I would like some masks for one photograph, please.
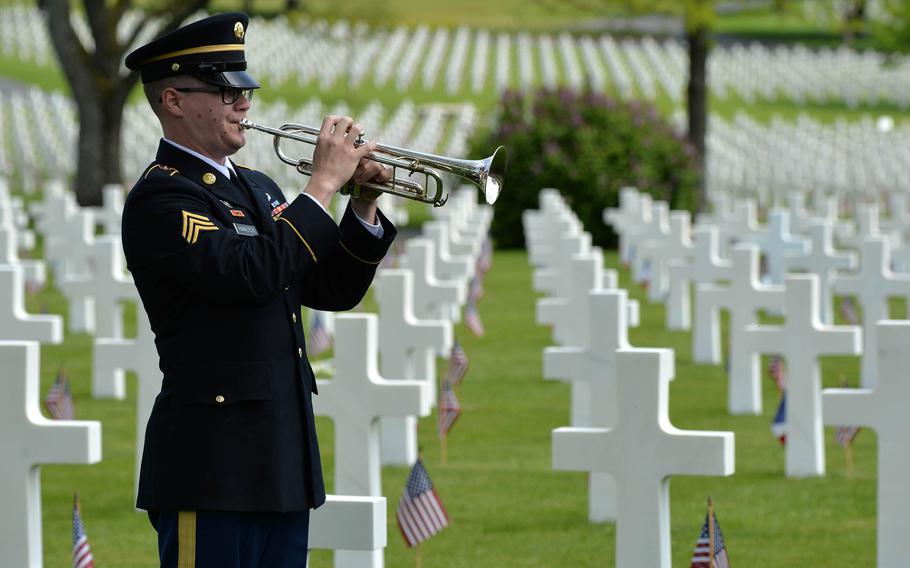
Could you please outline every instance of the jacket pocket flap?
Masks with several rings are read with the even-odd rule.
[[[191,365],[175,370],[173,374],[173,387],[176,400],[182,404],[194,403],[221,406],[244,401],[260,401],[271,400],[271,372],[270,365],[264,361],[258,362],[244,362],[222,363],[210,365]]]

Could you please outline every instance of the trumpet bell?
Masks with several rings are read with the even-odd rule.
[[[484,195],[486,201],[489,205],[493,205],[498,198],[501,192],[507,167],[508,155],[506,148],[503,146],[499,146],[490,157],[485,160],[488,164],[486,178],[480,188]]]

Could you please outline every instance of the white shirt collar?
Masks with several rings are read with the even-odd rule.
[[[232,172],[235,172],[233,165],[229,159],[225,159],[225,164],[219,164],[210,158],[165,137],[163,137],[162,140],[183,151],[201,160],[215,168],[226,177],[230,179]]]

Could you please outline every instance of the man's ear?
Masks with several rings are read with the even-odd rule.
[[[172,87],[166,87],[161,93],[161,103],[163,112],[169,115],[176,116],[183,116],[184,110],[182,107],[182,98],[177,90]]]

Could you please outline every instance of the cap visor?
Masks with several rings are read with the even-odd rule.
[[[259,88],[260,84],[253,79],[249,74],[244,71],[225,71],[225,72],[206,74],[194,74],[195,77],[204,82],[215,85],[239,88]]]

